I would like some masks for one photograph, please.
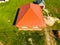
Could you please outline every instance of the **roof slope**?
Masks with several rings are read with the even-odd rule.
[[[46,27],[44,19],[41,8],[39,8],[41,7],[36,4],[34,4],[30,3],[32,4],[27,4],[21,7],[19,12],[18,17],[16,22],[16,26],[19,28],[22,27],[26,27],[24,26],[29,27],[36,27],[36,26],[40,28],[42,28]]]

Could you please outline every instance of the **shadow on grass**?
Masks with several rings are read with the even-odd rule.
[[[16,23],[16,22],[18,15],[20,8],[18,8],[15,18],[13,24],[14,26]]]

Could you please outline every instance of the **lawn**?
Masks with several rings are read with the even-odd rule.
[[[28,41],[28,38],[32,38],[34,40],[33,43],[35,45],[45,45],[43,44],[44,38],[43,36],[45,35],[41,34],[41,32],[33,32],[29,31],[25,32],[25,31],[18,32],[17,30],[18,30],[13,24],[16,14],[17,10],[20,6],[31,2],[31,3],[35,0],[9,0],[9,2],[7,2],[3,4],[4,3],[0,4],[0,43],[1,41],[4,45],[33,45],[29,43],[31,42]],[[50,12],[52,15],[52,16],[56,16],[56,17],[60,18],[60,0],[55,1],[57,0],[45,0],[46,6],[46,7]],[[35,36],[36,38],[37,39],[34,38]],[[42,37],[42,38],[41,39],[41,37]],[[39,39],[41,40],[38,40]],[[35,43],[35,41],[36,41],[36,42]],[[20,42],[21,42],[21,43],[20,44]],[[25,44],[23,44],[23,43],[24,43]]]
[[[52,16],[56,16],[56,17],[60,18],[60,9],[59,4],[60,6],[60,0],[55,1],[57,0],[45,0],[46,5],[46,9],[47,7],[50,12],[51,12]]]

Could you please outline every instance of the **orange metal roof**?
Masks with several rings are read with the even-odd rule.
[[[16,24],[17,27],[20,28],[25,26],[28,27],[36,27],[36,26],[40,28],[45,28],[46,26],[42,12],[42,9],[40,8],[41,7],[36,4],[34,4],[30,3],[32,4],[27,4],[23,6],[21,6],[17,19]]]

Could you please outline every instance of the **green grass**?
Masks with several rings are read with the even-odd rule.
[[[1,42],[5,45],[31,45],[33,44],[36,45],[44,45],[44,42],[43,44],[44,40],[44,34],[42,32],[34,31],[35,32],[29,31],[21,31],[17,32],[16,30],[12,30],[8,29],[10,30],[4,30],[0,31],[0,42]],[[31,41],[29,41],[29,39],[33,39],[32,40],[32,44],[31,43]]]
[[[12,25],[15,17],[16,15],[17,9],[21,7],[19,6],[26,4],[27,3],[29,3],[34,0],[28,0],[30,1],[22,0],[24,1],[20,0],[10,0],[10,1],[4,4],[0,4],[0,27],[8,27]],[[8,23],[8,20],[10,20],[10,23]]]
[[[9,2],[3,4],[0,4],[0,41],[3,42],[4,45],[24,45],[23,42],[25,42],[25,45],[30,45],[30,42],[26,40],[28,40],[28,38],[30,38],[31,37],[34,40],[33,43],[34,43],[34,45],[39,45],[40,44],[40,45],[44,45],[43,42],[45,40],[43,39],[44,37],[42,36],[40,37],[40,35],[39,34],[42,34],[40,32],[31,32],[31,31],[27,31],[26,33],[25,31],[17,32],[17,28],[15,26],[12,25],[14,21],[16,14],[18,8],[22,5],[29,3],[35,0],[23,0],[23,1],[22,0],[10,0]],[[52,16],[57,16],[58,18],[60,18],[60,7],[59,6],[60,6],[60,0],[58,0],[56,1],[56,0],[45,0],[46,6],[47,9],[51,12]],[[26,34],[22,35],[22,32],[24,32]],[[31,36],[29,36],[29,33],[31,34]],[[41,41],[40,40],[38,41],[38,39],[41,39]],[[7,21],[10,20],[10,22]],[[36,37],[36,39],[34,37]],[[35,43],[35,41],[37,42]],[[56,11],[56,10],[58,10]],[[18,33],[16,34],[16,33]],[[23,36],[21,37],[21,36]],[[26,37],[24,38],[24,37]],[[42,38],[41,37],[42,37]],[[26,42],[25,41],[26,41]],[[21,42],[21,43],[20,43]],[[28,42],[28,43],[27,43]]]
[[[60,0],[45,0],[46,6],[47,9],[51,12],[52,16],[54,16],[60,18],[60,9],[59,4],[60,6]]]

